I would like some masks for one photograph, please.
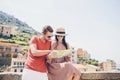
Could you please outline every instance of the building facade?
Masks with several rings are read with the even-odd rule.
[[[88,65],[78,64],[73,64],[76,68],[82,72],[93,72],[100,71],[100,68],[96,66],[87,64]]]
[[[12,58],[11,63],[11,72],[23,72],[24,66],[26,59],[27,58]]]
[[[14,34],[15,28],[16,27],[4,25],[0,25],[0,37],[6,37],[4,36],[9,37],[12,35],[10,34]]]
[[[87,59],[90,59],[91,57],[91,56],[87,51],[82,49],[83,48],[78,48],[77,51],[77,55]]]
[[[11,43],[0,42],[0,55],[2,55],[9,54],[22,52],[21,46],[17,44]]]
[[[77,54],[75,49],[73,48],[75,47],[71,47],[72,52],[71,59],[72,64],[73,63],[77,63]]]
[[[102,71],[111,71],[116,70],[116,65],[115,61],[108,59],[104,62],[100,63],[100,67]]]

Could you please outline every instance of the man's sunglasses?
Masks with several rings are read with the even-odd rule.
[[[53,36],[48,36],[46,37],[51,38]]]

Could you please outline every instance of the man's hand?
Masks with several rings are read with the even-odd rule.
[[[57,56],[57,52],[59,52],[57,50],[53,50],[49,53],[48,57],[49,59],[54,58]]]

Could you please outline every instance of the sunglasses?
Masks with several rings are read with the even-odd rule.
[[[65,37],[63,36],[57,35],[59,36],[56,37]]]
[[[53,36],[48,36],[46,37],[51,38]]]

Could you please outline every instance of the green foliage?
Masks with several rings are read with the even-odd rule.
[[[23,48],[22,46],[22,50],[26,51],[27,53],[28,49],[28,46],[24,46]]]
[[[89,64],[93,65],[98,66],[99,61],[95,59],[87,59],[80,56],[78,56],[78,64]]]

